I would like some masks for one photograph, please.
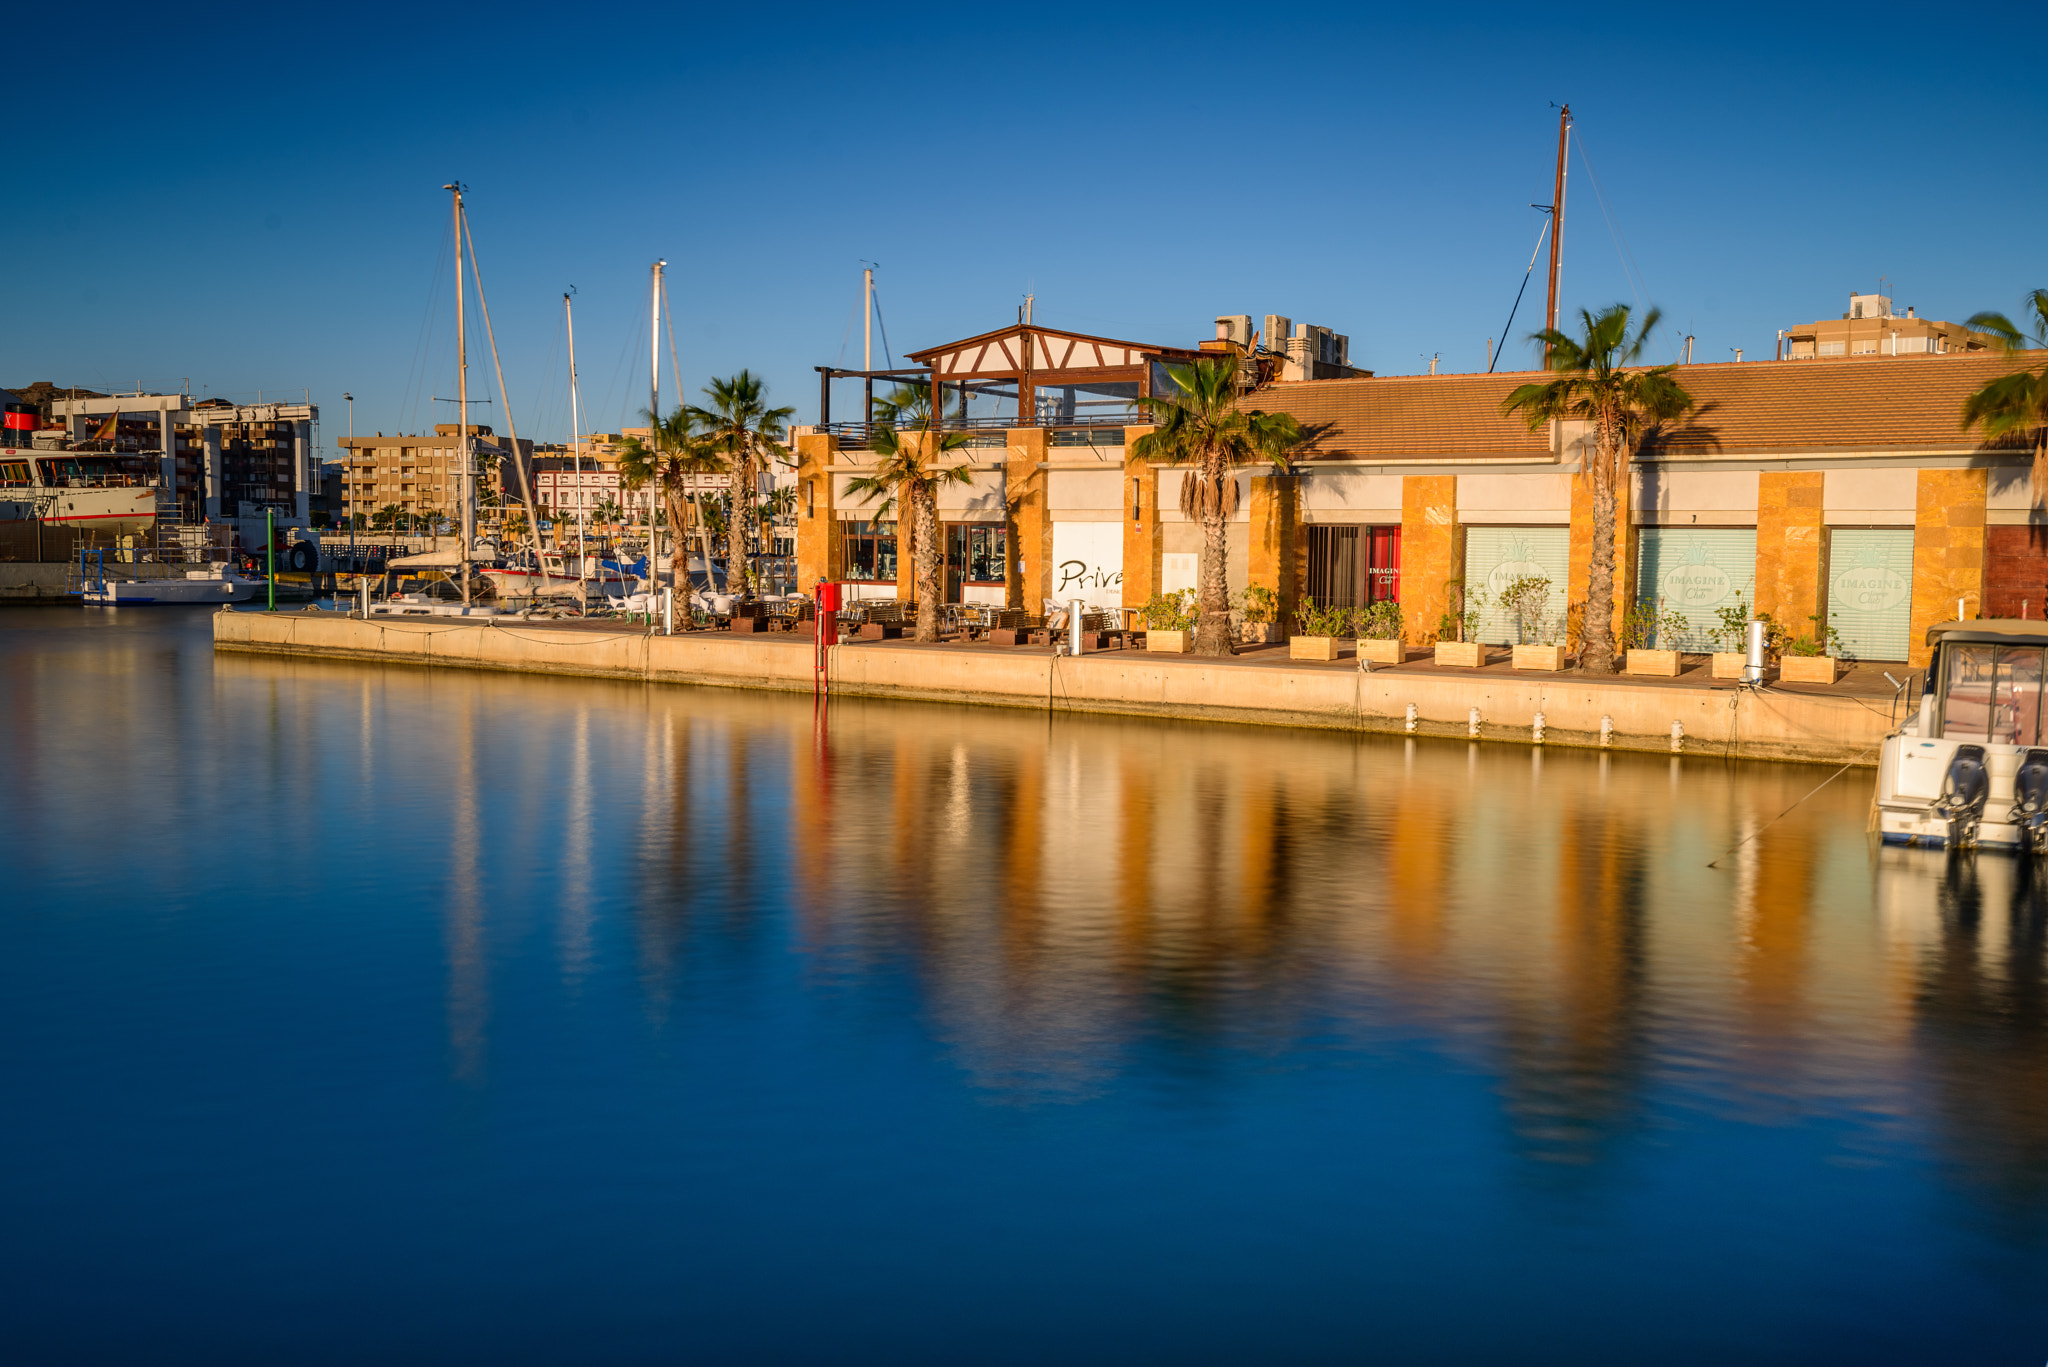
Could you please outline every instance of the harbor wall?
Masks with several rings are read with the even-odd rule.
[[[833,695],[1395,733],[1407,731],[1407,708],[1417,709],[1412,735],[1467,737],[1477,707],[1481,740],[1533,743],[1533,719],[1543,713],[1545,745],[1600,746],[1603,719],[1612,720],[1611,748],[1671,752],[1673,722],[1681,726],[1680,753],[1873,765],[1890,720],[1882,702],[1846,696],[1483,675],[1468,677],[1402,671],[1256,666],[1119,652],[1071,658],[1028,652],[848,644],[831,649]],[[328,659],[643,680],[648,682],[813,692],[813,649],[808,642],[763,637],[659,636],[632,629],[608,633],[503,619],[356,619],[336,613],[222,611],[213,617],[216,649]]]

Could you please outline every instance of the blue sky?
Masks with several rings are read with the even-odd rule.
[[[1665,309],[1669,347],[1691,330],[1698,360],[1769,356],[1776,328],[1841,313],[1849,291],[1888,287],[1924,316],[1959,318],[2048,283],[2048,89],[2034,68],[2048,5],[1954,7],[1204,7],[504,6],[460,14],[422,7],[152,9],[44,7],[13,28],[9,109],[18,193],[0,225],[13,288],[0,343],[0,382],[175,388],[244,397],[311,390],[329,443],[345,430],[344,390],[355,393],[358,431],[413,431],[451,413],[453,304],[435,272],[447,237],[447,180],[463,179],[521,435],[566,435],[559,296],[573,284],[587,427],[614,428],[644,404],[646,266],[665,256],[686,385],[751,366],[804,421],[816,414],[815,364],[859,364],[858,270],[874,260],[893,354],[1007,324],[1027,290],[1046,324],[1183,346],[1211,333],[1216,313],[1280,313],[1350,334],[1353,362],[1386,374],[1477,369],[1502,328],[1550,196],[1556,100],[1571,101],[1588,158],[1572,165],[1564,276],[1566,308],[1645,299]],[[1513,332],[1523,338],[1541,313],[1541,267]]]

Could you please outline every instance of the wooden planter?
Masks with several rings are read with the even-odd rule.
[[[1173,631],[1149,630],[1145,634],[1145,647],[1148,652],[1175,653],[1187,654],[1191,646],[1191,632],[1184,630]]]
[[[1712,677],[1716,679],[1731,680],[1742,679],[1747,660],[1746,652],[1715,652],[1712,656]]]
[[[1659,650],[1629,649],[1626,653],[1626,674],[1666,677],[1677,677],[1680,672],[1681,654],[1675,650]]]
[[[1802,683],[1833,684],[1837,679],[1837,660],[1830,656],[1797,656],[1783,653],[1779,661],[1779,681],[1785,683]]]
[[[1356,645],[1358,658],[1371,663],[1397,665],[1405,662],[1405,643],[1397,639],[1358,638]]]
[[[1438,642],[1434,648],[1434,663],[1440,666],[1449,666],[1475,668],[1483,666],[1485,658],[1485,646],[1480,642]]]
[[[1317,636],[1295,635],[1289,638],[1290,658],[1296,660],[1319,661],[1333,661],[1338,658],[1337,643],[1339,639],[1332,636]]]
[[[1552,645],[1515,645],[1512,652],[1512,668],[1517,670],[1560,671],[1565,667],[1566,653],[1564,646]]]

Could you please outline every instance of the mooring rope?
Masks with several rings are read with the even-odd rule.
[[[1723,860],[1760,835],[1851,768],[1856,767],[1863,757],[1875,746],[1862,752],[1769,821],[1725,851],[1705,867],[1714,868]]]

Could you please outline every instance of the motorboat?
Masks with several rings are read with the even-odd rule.
[[[0,450],[0,517],[39,518],[48,526],[95,532],[104,536],[148,533],[158,519],[160,487],[152,462],[132,453],[6,448]]]
[[[266,579],[236,573],[229,564],[214,564],[202,568],[185,570],[175,577],[141,578],[124,577],[120,569],[84,577],[80,595],[85,603],[114,606],[234,603],[248,601],[265,591]]]
[[[1884,742],[1879,767],[1877,805],[1881,838],[1889,843],[2048,852],[2048,744],[2043,744],[2044,659],[2048,659],[2048,622],[2003,620],[1950,621],[1930,628],[1926,638],[1934,652],[1916,714]]]

